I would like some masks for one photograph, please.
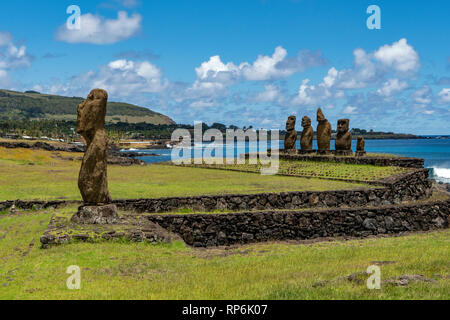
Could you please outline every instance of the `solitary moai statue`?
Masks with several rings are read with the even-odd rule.
[[[352,135],[350,131],[349,133],[349,124],[350,120],[348,119],[341,119],[339,120],[338,121],[338,126],[336,138],[335,143],[336,154],[339,155],[348,155],[352,154]]]
[[[364,137],[360,136],[357,139],[357,147],[356,156],[364,156],[366,155],[365,146],[365,141]]]
[[[87,145],[81,168],[79,175],[78,185],[84,202],[84,206],[80,207],[79,212],[74,216],[73,221],[81,223],[94,224],[98,224],[113,223],[117,221],[117,207],[111,204],[112,200],[108,190],[107,169],[107,140],[105,126],[105,120],[107,105],[108,95],[106,91],[101,89],[93,89],[85,100],[78,107],[77,131],[85,140]]]
[[[295,130],[296,120],[296,116],[291,116],[290,115],[286,123],[286,130],[287,132],[285,138],[284,144],[284,148],[285,152],[292,153],[296,151],[296,144],[298,132]]]
[[[317,112],[317,120],[319,124],[318,123],[317,132],[317,138],[319,153],[325,154],[330,153],[330,143],[331,139],[332,129],[331,125],[325,117],[320,107]]]
[[[303,130],[301,137],[300,143],[301,145],[301,152],[304,153],[312,153],[313,151],[313,143],[314,131],[311,125],[311,120],[308,116],[304,116],[302,120],[302,124]]]

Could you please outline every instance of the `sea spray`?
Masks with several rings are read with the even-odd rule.
[[[431,168],[431,177],[436,180],[448,183],[450,183],[450,168],[446,168],[435,167]]]

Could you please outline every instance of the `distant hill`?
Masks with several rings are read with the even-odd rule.
[[[77,118],[77,106],[85,99],[78,97],[68,97],[44,94],[34,91],[18,92],[0,89],[0,120],[46,119],[73,120]],[[107,122],[117,122],[140,123],[145,122],[151,124],[176,124],[173,120],[164,115],[145,108],[125,103],[109,102],[107,110]]]

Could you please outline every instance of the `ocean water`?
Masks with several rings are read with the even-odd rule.
[[[441,139],[424,139],[402,140],[366,140],[366,151],[372,153],[386,153],[409,157],[425,158],[425,167],[430,169],[430,177],[439,181],[450,183],[450,138],[443,138]],[[156,156],[147,157],[147,156],[139,158],[150,164],[171,161],[172,150],[140,150],[144,154],[153,154]],[[265,151],[267,146],[258,147],[256,143],[251,143],[236,144],[234,147],[234,153],[230,156],[234,156],[250,151]],[[191,155],[184,155],[180,154],[180,157],[193,156],[195,152],[200,152],[205,151],[205,147],[200,146],[196,146],[191,149]],[[353,150],[356,150],[356,141],[353,141]],[[227,157],[225,144],[223,154]],[[282,148],[284,142],[280,141],[279,147]],[[330,148],[334,149],[334,140]],[[314,142],[314,148],[317,148],[315,140]],[[298,149],[300,147],[298,141]],[[271,147],[269,142],[269,149]],[[213,151],[212,155],[215,155]]]

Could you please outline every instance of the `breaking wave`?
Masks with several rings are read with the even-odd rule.
[[[436,179],[436,180],[445,182],[450,183],[450,168],[444,168],[434,167],[430,170],[432,170],[432,178]]]

